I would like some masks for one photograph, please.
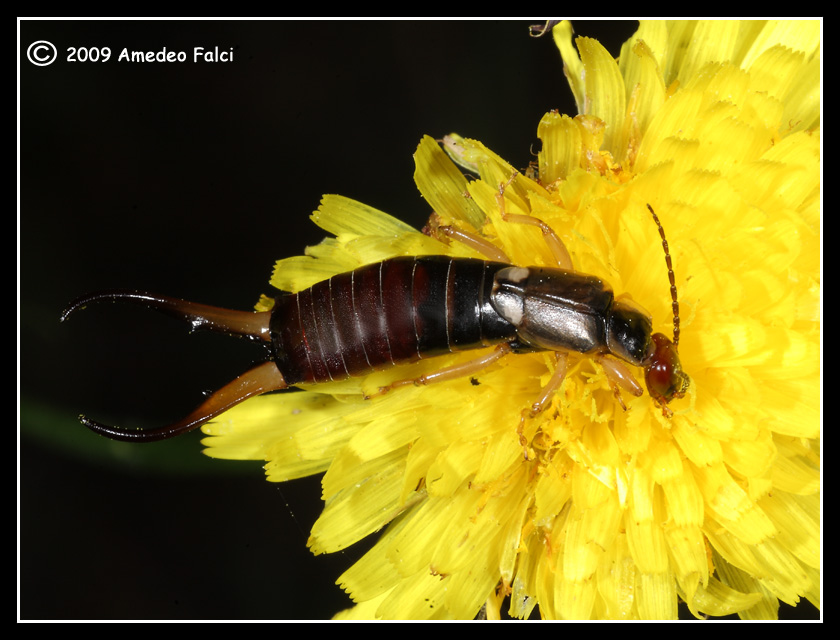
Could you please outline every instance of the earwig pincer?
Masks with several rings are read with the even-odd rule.
[[[304,384],[315,384],[369,374],[374,371],[448,353],[496,346],[489,354],[415,379],[397,381],[381,389],[381,394],[405,384],[424,384],[471,375],[510,353],[557,351],[558,368],[531,409],[531,416],[539,412],[563,379],[567,353],[591,354],[600,361],[620,401],[619,386],[638,396],[644,393],[624,363],[644,368],[647,391],[668,418],[672,415],[667,403],[684,396],[690,382],[678,359],[679,317],[675,279],[664,231],[652,208],[648,206],[662,238],[670,282],[674,320],[674,339],[652,331],[652,317],[628,299],[616,298],[610,286],[597,277],[572,271],[568,252],[548,225],[530,216],[504,214],[503,184],[498,199],[504,220],[540,227],[561,268],[523,267],[509,264],[500,250],[481,237],[443,226],[436,231],[469,244],[492,259],[487,260],[444,256],[395,257],[334,276],[299,292],[277,296],[272,310],[263,312],[232,311],[141,292],[116,290],[93,293],[73,301],[61,315],[62,320],[91,303],[106,300],[138,304],[188,321],[194,329],[205,329],[248,337],[267,346],[267,359],[209,396],[199,407],[182,420],[157,429],[135,430],[102,424],[80,415],[81,422],[92,430],[115,440],[146,442],[166,439],[192,430],[252,396]]]

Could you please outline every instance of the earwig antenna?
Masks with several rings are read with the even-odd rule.
[[[673,344],[676,349],[679,343],[680,328],[679,307],[675,278],[669,248],[664,229],[657,215],[649,203],[647,207],[652,215],[661,236],[663,249],[665,253],[665,258],[668,271],[672,301],[672,310],[674,318]]]

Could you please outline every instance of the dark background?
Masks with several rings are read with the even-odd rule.
[[[27,21],[20,23],[20,300],[19,617],[25,619],[324,619],[351,603],[333,582],[365,549],[315,558],[305,547],[308,531],[321,509],[319,477],[279,485],[265,482],[260,462],[215,461],[202,456],[197,432],[164,444],[132,445],[111,442],[86,431],[75,418],[81,411],[100,421],[150,428],[181,418],[198,403],[203,391],[220,387],[262,355],[247,343],[213,335],[188,335],[185,326],[157,314],[119,305],[97,305],[59,325],[60,310],[77,295],[106,288],[136,288],[235,309],[250,309],[267,285],[274,262],[321,240],[325,234],[307,219],[324,193],[345,194],[421,227],[430,211],[413,184],[413,152],[424,133],[437,138],[452,132],[479,139],[517,167],[528,166],[540,116],[550,109],[576,113],[552,39],[531,39],[525,22],[399,22]],[[599,38],[615,56],[637,23],[575,22],[577,33]],[[189,54],[186,63],[118,63],[122,48],[157,52],[164,48]],[[27,63],[26,48],[38,39],[57,46],[60,58],[48,67]],[[109,62],[67,62],[67,47],[111,47]],[[191,62],[194,46],[234,51],[233,63]]]

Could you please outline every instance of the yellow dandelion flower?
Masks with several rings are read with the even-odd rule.
[[[647,394],[618,401],[602,365],[590,356],[570,356],[565,380],[540,414],[520,421],[558,365],[551,352],[509,355],[476,374],[423,387],[408,386],[365,401],[393,380],[410,379],[477,356],[474,352],[442,357],[293,393],[264,396],[245,402],[204,427],[208,456],[266,461],[267,479],[277,482],[322,472],[324,509],[307,544],[315,554],[337,552],[380,530],[377,544],[337,580],[356,604],[339,618],[449,618],[498,617],[508,595],[510,616],[573,619],[673,619],[681,599],[695,616],[738,614],[744,618],[775,618],[780,601],[794,605],[803,597],[820,606],[820,24],[815,22],[756,22],[643,22],[616,60],[594,39],[573,37],[567,22],[552,31],[580,112],[576,117],[548,112],[537,127],[542,144],[536,171],[514,177],[502,195],[507,214],[529,214],[549,224],[569,251],[576,270],[599,277],[650,311],[656,331],[671,332],[671,299],[661,240],[646,206],[654,208],[666,231],[680,303],[680,358],[692,384],[667,416]],[[479,142],[452,135],[443,148],[427,137],[417,147],[415,180],[440,224],[474,234],[497,246],[515,265],[554,265],[556,258],[537,227],[503,220],[497,195],[515,169]],[[345,198],[326,195],[312,220],[333,236],[301,257],[278,261],[271,283],[294,293],[339,273],[396,256],[444,255],[477,257],[473,244],[419,233],[386,214]],[[468,180],[454,161],[480,175]]]

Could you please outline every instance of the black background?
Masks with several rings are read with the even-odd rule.
[[[453,131],[480,140],[517,167],[528,165],[539,119],[548,109],[576,112],[553,41],[528,37],[527,22],[25,21],[20,23],[20,490],[19,616],[24,619],[326,619],[351,603],[333,582],[364,550],[314,557],[304,545],[321,507],[319,477],[278,485],[264,482],[261,463],[214,461],[202,456],[198,433],[171,442],[143,445],[113,443],[88,432],[75,420],[80,411],[104,422],[151,428],[181,417],[197,404],[203,391],[221,386],[260,356],[249,344],[214,335],[188,335],[184,326],[150,312],[105,303],[58,324],[59,311],[76,295],[107,288],[137,288],[231,308],[250,309],[267,285],[274,262],[321,240],[325,234],[307,219],[325,192],[361,199],[420,228],[430,212],[413,183],[413,151],[424,133],[437,138]],[[599,38],[615,56],[637,23],[575,22],[577,33]],[[154,51],[186,51],[187,63],[118,63],[121,49]],[[38,39],[55,43],[60,58],[48,67],[37,67],[26,61],[27,46]],[[109,62],[67,62],[68,47],[111,47]],[[233,52],[232,63],[191,62],[196,46]]]

